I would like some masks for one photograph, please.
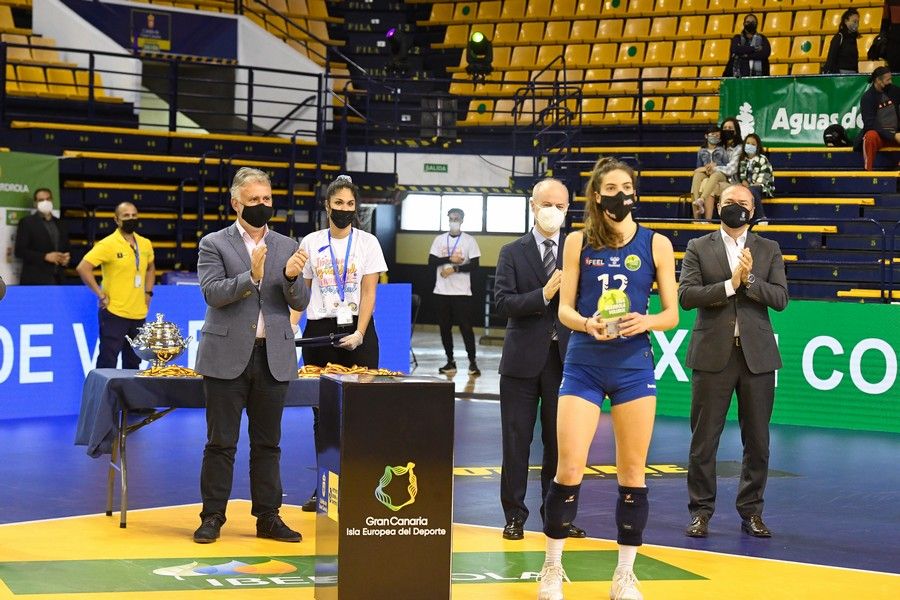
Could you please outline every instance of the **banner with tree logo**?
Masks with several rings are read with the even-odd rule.
[[[823,75],[802,77],[758,77],[722,80],[720,88],[720,120],[736,116],[744,136],[753,133],[759,136],[766,147],[823,146],[823,132],[832,124],[842,125],[852,141],[863,126],[858,102],[868,85],[868,77],[859,75]]]

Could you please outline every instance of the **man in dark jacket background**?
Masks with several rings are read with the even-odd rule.
[[[64,268],[70,263],[69,241],[65,226],[52,214],[53,204],[51,189],[40,188],[35,191],[33,196],[35,213],[20,219],[17,230],[15,248],[15,256],[23,261],[20,285],[58,285],[62,283]]]

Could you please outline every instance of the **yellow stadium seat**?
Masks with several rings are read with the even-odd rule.
[[[476,31],[481,33],[488,39],[493,41],[495,34],[495,23],[478,23],[471,25],[470,36],[476,32]]]
[[[561,43],[570,41],[570,21],[550,21],[546,26],[544,39],[549,43]]]
[[[774,63],[770,65],[770,76],[784,76],[788,75],[788,67],[790,66],[785,63]]]
[[[622,15],[624,16],[627,11],[627,2],[624,0],[604,0],[600,14],[605,15]]]
[[[594,40],[597,36],[597,21],[593,20],[579,20],[572,23],[570,38],[572,42],[586,40]],[[600,21],[600,23],[605,23],[609,21]]]
[[[493,100],[483,99],[485,100],[474,100],[470,101],[466,118],[462,123],[470,124],[489,123],[492,117],[494,102]]]
[[[669,71],[668,67],[662,66],[656,67],[647,67],[642,69],[641,74],[641,79],[644,92],[658,91],[666,88],[668,81]]]
[[[601,20],[597,26],[596,35],[597,38],[603,40],[616,40],[621,39],[624,25],[623,19],[611,19],[609,20]]]
[[[786,61],[790,54],[790,48],[791,38],[785,37],[775,37],[769,39],[771,48],[770,63]]]
[[[681,0],[681,8],[680,12],[683,14],[694,14],[701,13],[707,10],[708,4],[707,0]]]
[[[544,22],[528,22],[521,24],[519,38],[520,41],[532,42],[541,41],[544,37]]]
[[[681,66],[679,67],[673,67],[669,75],[670,79],[666,88],[667,91],[693,91],[696,87],[696,81],[692,81],[698,76],[698,68],[694,66]]]
[[[734,32],[735,24],[735,16],[732,14],[725,14],[721,15],[710,15],[707,22],[706,33],[706,38],[731,36]]]
[[[883,10],[881,6],[877,7],[863,8],[859,9],[860,19],[859,27],[861,31],[876,31],[880,30]]]
[[[675,43],[672,66],[677,66],[682,65],[686,66],[695,65],[699,62],[700,56],[701,42],[698,40],[681,40]]]
[[[677,34],[678,38],[695,39],[699,39],[703,38],[706,24],[706,15],[697,15],[695,16],[686,16],[681,18]]]
[[[650,18],[630,18],[626,20],[622,36],[625,39],[645,38],[649,35],[650,27]]]
[[[65,96],[74,96],[78,95],[78,90],[72,69],[63,68],[48,68],[46,73],[48,85],[49,93]]]
[[[76,83],[79,88],[79,94],[85,96],[89,96],[89,71],[81,69],[75,70]],[[93,76],[94,97],[98,99],[108,99],[109,97],[103,85],[101,73],[94,71]]]
[[[699,76],[700,80],[698,81],[696,86],[698,91],[713,91],[718,90],[721,80],[723,69],[720,65],[714,66],[705,66],[700,68]]]
[[[887,66],[884,61],[878,60],[880,61],[861,61],[858,63],[859,73],[864,74],[870,74],[876,68],[880,66]]]
[[[550,0],[528,0],[525,16],[528,17],[549,17],[550,11]]]
[[[36,66],[20,65],[16,69],[18,82],[20,91],[28,93],[46,94],[48,91],[43,67]]]
[[[307,4],[309,12],[308,14],[313,17],[329,17],[328,12],[325,4],[325,0],[307,0]]]
[[[520,69],[529,68],[536,64],[537,47],[533,46],[517,46],[512,49],[512,53],[510,61],[510,67]]]
[[[14,29],[15,27],[14,21],[12,16],[11,7],[6,5],[0,5],[0,29]]]
[[[719,13],[734,12],[735,4],[735,0],[709,0],[708,7],[709,11],[714,14]]]
[[[566,65],[587,65],[589,61],[589,57],[591,48],[589,44],[571,44],[566,46],[565,53]]]
[[[710,39],[705,42],[701,58],[700,64],[720,64],[724,66],[729,61],[731,41],[730,39]]]
[[[673,15],[682,13],[682,4],[681,0],[657,0],[654,10],[654,15],[659,16]]]
[[[605,120],[620,123],[632,121],[635,117],[634,112],[634,98],[630,97],[613,97],[608,100],[606,104]]]
[[[308,22],[308,29],[313,35],[319,39],[324,40],[330,40],[329,34],[327,28],[327,24],[323,21],[319,21],[313,20]]]
[[[864,34],[857,38],[858,53],[860,57],[865,58],[868,50],[871,46],[877,34],[873,33],[871,34]],[[827,53],[827,45],[825,50]]]
[[[677,17],[671,16],[664,17],[655,17],[653,20],[650,32],[650,38],[656,40],[671,39],[675,37],[677,30],[678,21]]]
[[[616,53],[618,49],[617,45],[613,43],[604,43],[600,44],[593,44],[590,57],[590,64],[599,66],[602,65],[613,65],[616,61]]]
[[[719,114],[719,95],[713,96],[701,96],[697,97],[694,110],[694,118],[706,122],[717,122]]]
[[[451,95],[472,96],[475,92],[475,86],[471,80],[453,79],[455,80],[451,80],[449,91]]]
[[[519,20],[525,15],[525,0],[505,0],[501,12],[501,18],[506,19],[514,19]]]
[[[822,23],[822,30],[826,33],[836,33],[841,23],[841,17],[843,13],[843,9],[830,9],[825,12]]]
[[[448,26],[445,34],[444,43],[447,44],[461,45],[465,46],[468,40],[469,25],[452,25]]]
[[[810,11],[798,11],[795,16],[793,28],[793,32],[799,34],[806,34],[819,33],[822,28],[822,12],[818,10],[812,10]]]
[[[576,0],[554,0],[551,6],[551,10],[550,14],[551,18],[562,17],[570,17],[575,16]]]
[[[511,47],[503,47],[493,49],[493,66],[502,67],[510,66],[512,49]]]
[[[505,71],[503,83],[501,90],[502,93],[511,95],[527,85],[529,80],[530,72],[522,70]]]
[[[584,69],[566,69],[560,72],[560,81],[565,83],[568,85],[572,85],[581,86],[585,78]]]
[[[642,100],[641,109],[641,116],[644,122],[657,122],[662,120],[664,104],[663,98],[659,96],[644,96]]]
[[[539,47],[536,64],[542,67],[548,65],[560,56],[563,55],[564,50],[562,45],[545,44]],[[554,65],[558,68],[562,67],[562,61],[557,61]]]
[[[624,91],[636,93],[638,90],[639,68],[620,68],[613,69],[612,75],[612,82],[610,85],[610,90],[619,91]]]
[[[806,62],[820,59],[821,41],[820,36],[794,36],[792,44],[790,62]]]
[[[455,5],[454,9],[453,20],[456,21],[470,21],[475,18],[477,10],[477,3],[473,2],[460,2]]]
[[[603,0],[578,0],[577,4],[576,15],[592,16],[595,17],[601,13]]]
[[[734,3],[735,12],[740,13],[744,13],[757,11],[763,7],[763,0],[736,0]],[[727,6],[731,4],[731,0],[719,0],[717,1]],[[710,9],[714,8],[712,4],[718,0],[710,0]]]
[[[790,74],[795,76],[800,75],[815,75],[820,73],[821,63],[815,62],[813,63],[796,63],[791,65]]]
[[[762,25],[762,32],[769,37],[781,35],[787,35],[791,32],[792,26],[793,12],[770,12],[765,14]]]
[[[694,100],[693,96],[670,96],[666,99],[665,103],[662,121],[667,122],[681,122],[689,120],[692,115]]]
[[[26,47],[7,47],[7,59],[13,62],[24,61],[31,61],[32,57],[30,49]],[[21,44],[27,46],[29,43],[27,36],[16,34],[2,34],[2,41],[12,44]]]
[[[763,5],[766,10],[783,10],[792,7],[792,0],[765,0]]]
[[[637,15],[641,14],[646,15],[652,15],[654,11],[654,0],[628,0],[628,15]]]
[[[619,45],[619,49],[617,55],[617,64],[625,64],[638,62],[638,63],[643,61],[646,47],[646,44],[642,42],[625,42]]]
[[[495,44],[514,42],[518,41],[519,29],[519,24],[515,23],[500,23],[496,25],[495,33],[491,41]]]
[[[448,21],[452,19],[454,6],[454,3],[433,3],[430,19],[432,21]],[[298,14],[306,14],[305,12]],[[305,5],[305,0],[304,1],[304,7]]]
[[[589,98],[591,97],[582,99],[582,121],[587,124],[600,124],[603,120],[606,100],[603,98]]]
[[[673,51],[673,42],[669,41],[661,42],[649,42],[644,60],[646,64],[651,66],[666,65],[672,63]]]
[[[7,63],[5,71],[5,88],[7,92],[18,92],[19,90],[15,68],[13,65]]]
[[[513,113],[514,101],[510,99],[501,99],[496,101],[492,118],[493,124],[504,125],[512,125],[514,121]]]
[[[593,69],[587,69],[584,76],[583,92],[587,97],[594,94],[605,93],[610,89],[611,69]]]
[[[477,18],[479,21],[496,19],[500,17],[502,2],[494,0],[495,1],[484,1],[479,3],[477,13]]]

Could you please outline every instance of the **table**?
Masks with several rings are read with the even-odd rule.
[[[126,528],[127,506],[127,475],[126,444],[128,435],[160,419],[177,408],[205,408],[205,402],[201,378],[177,378],[137,377],[137,370],[93,369],[84,381],[80,412],[76,430],[75,445],[87,445],[87,454],[96,459],[107,453],[111,455],[107,480],[107,516],[112,516],[115,475],[116,470],[120,476],[120,528]],[[285,400],[285,406],[317,406],[319,379],[308,378],[291,381]],[[128,424],[129,411],[149,414],[137,423]]]

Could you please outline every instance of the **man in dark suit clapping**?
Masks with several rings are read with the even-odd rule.
[[[499,371],[503,453],[501,484],[501,503],[507,521],[502,537],[513,540],[524,538],[523,526],[529,512],[525,504],[530,448],[539,409],[542,428],[543,456],[541,476],[543,499],[554,477],[557,464],[557,400],[569,332],[558,320],[558,293],[561,281],[561,265],[565,235],[560,231],[569,205],[569,193],[565,185],[555,179],[544,179],[533,187],[531,209],[535,216],[535,226],[529,233],[501,249],[496,270],[495,299],[499,315],[509,317]],[[586,533],[572,524],[569,537],[584,537]]]
[[[684,533],[691,537],[706,537],[716,498],[716,453],[733,393],[737,393],[740,429],[744,447],[742,468],[736,503],[743,531],[755,537],[770,537],[771,533],[761,518],[768,470],[769,448],[769,424],[774,402],[775,372],[782,364],[767,309],[783,310],[789,301],[783,260],[778,243],[748,231],[753,212],[753,198],[749,188],[736,184],[723,191],[719,207],[722,223],[721,229],[689,242],[682,265],[678,297],[683,310],[698,309],[686,362],[692,370],[691,442],[687,480],[692,521]]]

